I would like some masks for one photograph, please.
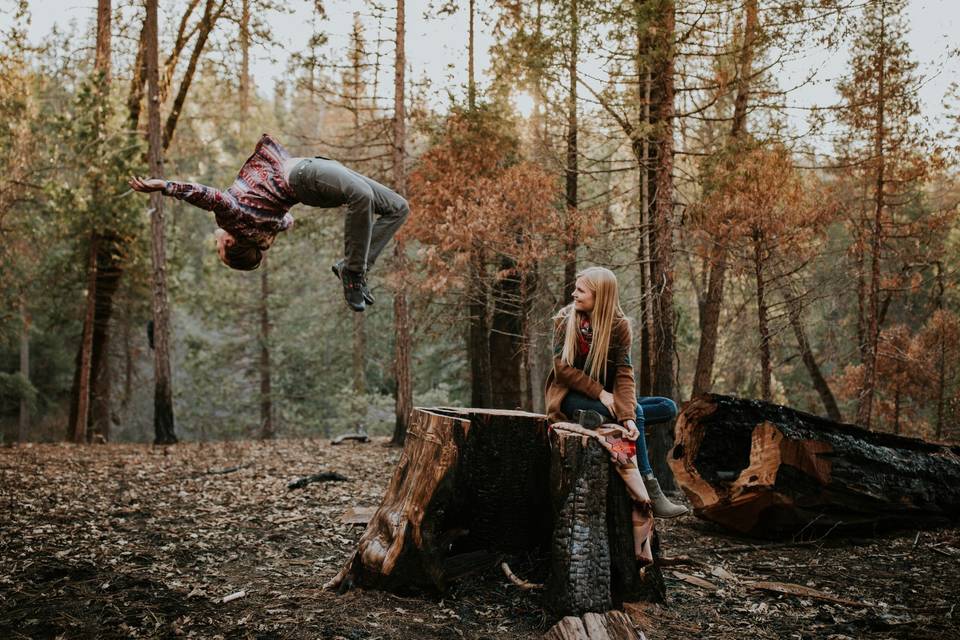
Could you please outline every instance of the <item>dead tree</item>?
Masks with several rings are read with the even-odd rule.
[[[771,537],[791,535],[808,526],[818,529],[893,526],[918,527],[945,523],[960,517],[960,448],[885,433],[875,432],[769,403],[706,393],[685,404],[676,424],[676,443],[669,457],[673,472],[693,505],[697,516],[744,534]]]

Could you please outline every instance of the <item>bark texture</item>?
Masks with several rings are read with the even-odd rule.
[[[412,342],[408,302],[404,286],[400,284],[394,294],[395,351],[394,362],[394,373],[396,381],[395,425],[392,443],[399,446],[404,442],[413,405],[412,382]],[[393,157],[394,187],[399,194],[406,196],[407,187],[406,158],[405,77],[405,0],[398,0],[396,12],[396,34],[394,88],[394,140]],[[397,272],[405,275],[407,267],[403,236],[396,238],[395,253]]]
[[[155,444],[171,444],[177,442],[174,425],[173,402],[170,361],[169,318],[166,284],[166,267],[163,204],[163,195],[153,191],[150,195],[152,248],[155,381],[154,410]],[[163,176],[163,150],[161,142],[159,99],[157,0],[147,0],[146,20],[147,28],[148,126],[148,155],[150,175],[158,178]]]
[[[686,404],[677,421],[675,446],[669,459],[675,475],[700,517],[745,534],[767,537],[789,536],[808,526],[817,529],[932,525],[957,519],[960,514],[960,448],[872,431],[768,403],[710,394],[697,397]]]
[[[640,600],[663,601],[665,589],[661,572],[655,565],[642,570],[635,557],[631,520],[632,502],[619,475],[612,470],[607,451],[594,439],[555,430],[551,434],[550,498],[553,509],[553,529],[550,554],[550,571],[546,586],[546,605],[554,615],[582,615],[588,612],[601,612],[621,606],[623,602]]]

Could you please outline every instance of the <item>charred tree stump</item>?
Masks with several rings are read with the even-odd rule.
[[[494,567],[502,557],[521,554],[543,557],[550,553],[547,606],[556,617],[594,612],[602,613],[629,600],[663,600],[663,579],[657,567],[641,569],[634,555],[631,500],[619,475],[611,469],[608,452],[594,439],[553,430],[549,431],[546,416],[516,411],[436,408],[414,410],[401,456],[382,502],[371,517],[355,551],[336,577],[325,586],[343,591],[354,586],[400,591],[413,587],[443,592],[450,580],[474,570]]]
[[[664,582],[658,566],[642,568],[635,557],[631,516],[632,502],[621,478],[611,467],[609,454],[595,439],[554,429],[550,435],[552,450],[550,477],[551,502],[554,512],[549,575],[546,585],[547,607],[557,615],[581,615],[588,612],[604,612],[627,601],[645,600],[662,601],[665,595]],[[654,554],[658,552],[655,537]]]
[[[383,500],[360,539],[356,551],[329,587],[349,588],[353,585],[399,591],[407,587],[431,587],[443,593],[449,580],[482,564],[493,566],[498,554],[513,554],[547,548],[551,526],[548,501],[549,453],[546,416],[516,411],[469,409],[414,409],[410,422],[404,448]]]
[[[764,402],[709,394],[696,397],[685,405],[676,423],[676,443],[669,457],[673,473],[693,505],[698,516],[744,534],[773,538],[793,534],[806,527],[827,528],[840,527],[921,526],[945,523],[960,517],[960,448],[865,429]]]

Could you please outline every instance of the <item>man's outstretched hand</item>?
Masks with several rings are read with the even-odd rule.
[[[136,191],[146,193],[163,190],[166,184],[166,181],[161,179],[146,179],[135,175],[128,180],[128,184]]]

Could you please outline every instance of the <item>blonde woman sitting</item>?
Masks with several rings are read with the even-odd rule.
[[[617,466],[633,498],[640,503],[651,502],[654,516],[669,518],[687,514],[687,509],[668,500],[661,489],[650,465],[644,435],[645,425],[668,422],[677,415],[677,406],[671,399],[660,397],[637,398],[631,357],[632,333],[630,325],[620,306],[617,280],[612,271],[601,267],[590,267],[579,273],[573,294],[573,302],[560,310],[555,318],[554,365],[546,381],[547,414],[551,422],[572,421],[579,411],[594,411],[605,421],[622,425],[626,430],[628,464]]]

